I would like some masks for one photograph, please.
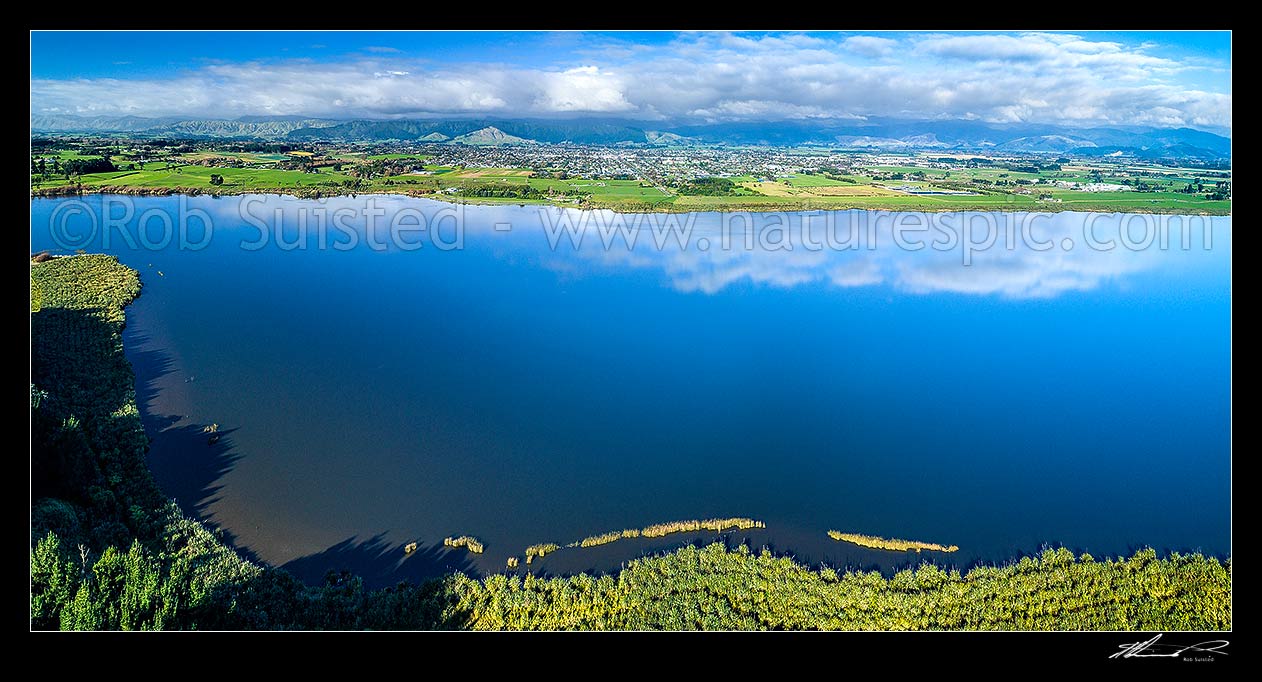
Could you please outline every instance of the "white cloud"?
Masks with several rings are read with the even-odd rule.
[[[547,73],[541,78],[539,95],[532,104],[536,110],[550,112],[570,112],[609,113],[633,111],[635,107],[624,96],[624,85],[619,77],[596,66],[581,66],[558,73]]]
[[[883,57],[891,54],[898,45],[898,41],[887,38],[872,36],[853,36],[842,42],[844,48],[858,54],[868,57]]]
[[[859,35],[839,41],[799,34],[758,36],[691,32],[663,45],[635,45],[570,35],[572,44],[557,49],[556,66],[438,63],[368,48],[340,61],[289,60],[212,64],[162,77],[31,80],[31,113],[170,115],[229,117],[253,114],[296,114],[343,118],[482,114],[531,117],[558,115],[607,114],[640,119],[692,119],[709,121],[887,117],[1054,123],[1085,125],[1124,124],[1231,128],[1231,86],[1211,87],[1196,79],[1231,66],[1157,56],[1154,46],[1094,40],[1071,34],[914,35],[898,38]]]

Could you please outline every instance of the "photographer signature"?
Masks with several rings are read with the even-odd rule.
[[[1186,653],[1206,653],[1228,655],[1223,649],[1230,643],[1226,640],[1211,640],[1189,645],[1158,644],[1163,635],[1159,634],[1146,641],[1123,644],[1119,646],[1119,651],[1111,655],[1109,659],[1124,658],[1180,658]]]

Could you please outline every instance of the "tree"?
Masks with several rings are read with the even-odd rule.
[[[223,176],[218,174],[212,174],[209,180],[211,185],[219,186],[223,184]]]
[[[60,540],[55,534],[49,533],[31,553],[31,579],[32,583],[31,606],[32,628],[37,629],[54,629],[59,627],[63,605],[70,603],[77,592],[80,580],[80,568],[63,552]]]

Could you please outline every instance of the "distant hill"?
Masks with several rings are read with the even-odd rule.
[[[1063,153],[1075,149],[1095,147],[1099,145],[1087,139],[1062,135],[1041,135],[1039,136],[1021,137],[1002,143],[996,147],[1001,150],[1010,151],[1055,153]]]
[[[85,117],[65,115],[31,115],[31,129],[35,132],[138,132],[180,123],[181,118],[149,118],[133,116],[99,116]]]
[[[688,143],[692,141],[675,133],[652,130],[644,132],[645,141],[651,144],[660,145],[678,145]]]
[[[812,146],[864,150],[997,150],[1027,153],[1120,153],[1148,158],[1230,159],[1231,138],[1188,128],[1107,127],[1083,128],[1037,124],[1001,124],[964,120],[916,121],[894,119],[848,120],[813,120],[670,125],[655,121],[650,129],[641,121],[606,119],[420,119],[339,121],[296,117],[243,117],[236,119],[192,119],[104,116],[90,117],[31,115],[32,133],[126,134],[159,137],[258,139],[298,142],[444,142],[481,145],[543,143],[642,145],[730,145]]]
[[[1163,146],[1137,149],[1132,147],[1106,146],[1081,147],[1068,150],[1073,154],[1079,156],[1105,156],[1128,155],[1143,159],[1192,159],[1204,161],[1212,161],[1230,157],[1211,149],[1180,143]]]
[[[458,144],[481,145],[503,145],[536,144],[535,141],[508,134],[493,126],[488,126],[456,137],[451,141]]]
[[[164,133],[194,137],[270,138],[282,138],[296,130],[317,128],[334,124],[328,121],[306,119],[306,120],[234,121],[213,120],[201,121],[184,121],[162,128]]]
[[[508,136],[544,143],[613,144],[624,142],[645,143],[646,132],[637,126],[601,121],[572,121],[456,119],[452,120],[347,121],[331,126],[295,131],[288,135],[288,139],[298,141],[430,141],[435,133],[451,140],[488,128],[493,128]]]
[[[934,133],[920,134],[901,138],[881,137],[865,135],[838,135],[833,138],[837,145],[849,148],[897,150],[942,148],[951,146],[950,144],[939,141]]]
[[[131,116],[109,116],[83,117],[63,115],[49,116],[31,116],[31,132],[86,133],[138,133],[147,135],[195,138],[219,138],[274,139],[284,138],[294,131],[336,125],[337,121],[300,117],[243,117],[231,120],[220,119],[147,118]]]

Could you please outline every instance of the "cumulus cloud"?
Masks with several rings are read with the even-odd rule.
[[[843,41],[842,45],[846,49],[857,54],[869,57],[883,57],[891,54],[898,45],[898,41],[892,39],[874,36],[852,36]]]
[[[571,112],[604,113],[633,111],[635,107],[626,100],[624,93],[625,85],[617,75],[603,71],[597,66],[583,66],[556,73],[547,73],[541,79],[539,97],[532,103],[536,110],[551,112]]]
[[[339,118],[462,115],[543,116],[607,115],[646,120],[718,121],[885,117],[1053,123],[1084,125],[1121,124],[1231,128],[1231,92],[1196,82],[1196,69],[1226,68],[1159,56],[1154,45],[1094,40],[1071,34],[921,34],[895,38],[861,35],[832,39],[796,34],[750,36],[721,33],[691,33],[664,44],[639,45],[573,36],[577,45],[557,50],[556,63],[546,66],[422,61],[406,54],[367,47],[357,54],[330,61],[286,60],[211,64],[158,77],[31,80],[31,113],[166,115],[205,117],[292,114]]]

